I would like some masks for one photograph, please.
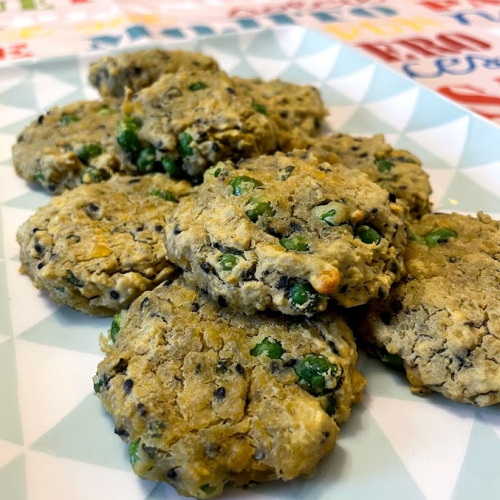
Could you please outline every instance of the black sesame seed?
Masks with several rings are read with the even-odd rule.
[[[144,298],[140,305],[140,309],[141,311],[150,304],[150,300],[147,296],[146,298]]]
[[[177,235],[181,233],[182,231],[177,223],[174,227],[173,232],[174,235]]]
[[[237,373],[241,375],[244,374],[244,370],[245,371],[242,365],[238,363],[235,367]]]
[[[284,236],[283,235],[271,226],[267,226],[266,228],[266,232],[272,236],[276,238],[280,239]]]
[[[214,152],[218,152],[220,148],[219,149],[219,145],[215,142],[213,142],[211,146],[211,150]]]
[[[131,392],[133,385],[134,384],[132,379],[126,379],[123,385],[123,391],[127,394],[129,394]]]
[[[295,222],[291,222],[290,225],[290,231],[293,232],[301,231],[302,230],[302,226],[299,224]]]
[[[44,115],[40,115],[38,118],[38,124],[41,124],[39,125],[43,124],[45,116],[44,118]]]
[[[142,180],[139,178],[133,178],[135,179],[131,179],[129,182],[129,184],[134,184],[139,182]]]
[[[283,119],[287,119],[288,117],[288,111],[284,110],[283,110],[279,112],[280,117]]]
[[[351,149],[351,151],[355,152],[359,150],[361,148],[358,146],[353,146],[349,149]]]
[[[206,273],[210,273],[211,269],[211,267],[208,263],[204,262],[205,263],[200,264],[200,268]]]
[[[395,274],[397,273],[398,269],[397,263],[393,262],[394,263],[391,263],[390,267],[390,271]]]
[[[37,265],[37,269],[39,269],[39,270],[43,268],[44,267],[44,263],[42,262],[41,262]]]
[[[199,311],[200,307],[200,305],[196,302],[194,302],[191,307],[191,312],[194,312],[195,313]]]
[[[346,293],[346,292],[348,288],[348,286],[346,285],[342,285],[344,286],[341,286],[339,290],[342,294]]]
[[[285,362],[283,366],[286,367],[292,367],[296,365],[298,360],[293,358]]]
[[[114,369],[115,373],[122,373],[126,371],[128,367],[128,363],[125,359],[121,358],[120,358],[117,364]]]
[[[328,345],[333,353],[338,354],[339,354],[338,350],[334,342],[332,341],[328,341]]]
[[[162,286],[167,287],[171,285],[173,281],[174,280],[168,279],[163,282]]]
[[[161,232],[163,230],[163,226],[159,224],[155,225],[155,231],[157,232]]]
[[[226,90],[229,94],[234,95],[236,94],[235,90],[233,88],[229,87],[227,88],[226,89]]]
[[[282,276],[279,280],[277,284],[277,289],[283,289],[287,287],[289,279],[288,276]]]
[[[227,302],[225,298],[221,296],[219,296],[217,300],[218,304],[221,308],[224,308],[228,306]]]
[[[118,292],[114,290],[111,290],[110,295],[112,299],[117,300],[118,300],[120,296]]]
[[[40,244],[36,244],[34,247],[35,251],[39,253],[42,253],[43,252],[43,248]]]
[[[141,402],[137,404],[137,410],[140,416],[144,417],[147,413],[147,411],[143,403],[141,403]]]
[[[390,202],[395,203],[396,201],[396,195],[393,193],[389,193],[389,200]]]
[[[170,479],[174,480],[176,479],[178,475],[176,471],[177,468],[175,467],[171,469],[167,472],[167,477]]]
[[[52,183],[49,183],[47,187],[49,191],[53,192],[54,190],[55,192],[56,186],[56,185]]]
[[[369,155],[368,154],[367,152],[362,152],[364,153],[361,153],[357,156],[360,158],[365,158]]]
[[[24,141],[24,136],[22,134],[18,137],[17,142],[19,143]]]
[[[91,203],[88,208],[90,211],[95,212],[99,211],[99,206],[93,203]]]
[[[114,431],[114,433],[121,437],[127,437],[129,436],[129,432],[125,429],[119,428],[115,428]]]
[[[214,391],[214,395],[216,399],[216,400],[220,401],[224,399],[226,395],[226,392],[224,387],[219,387]]]

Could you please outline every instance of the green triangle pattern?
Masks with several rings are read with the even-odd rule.
[[[9,304],[9,293],[7,283],[7,277],[6,262],[0,262],[0,334],[9,336],[12,336],[12,327],[10,311]],[[3,244],[2,246],[2,253],[3,251]]]
[[[89,395],[69,414],[64,417],[58,424],[31,445],[30,449],[55,456],[106,467],[123,470],[130,470],[127,445],[117,436],[113,432],[114,426],[111,417],[105,412],[99,399],[93,395]],[[89,386],[91,381],[89,377]]]
[[[496,499],[500,498],[500,483],[498,480],[498,465],[500,462],[500,440],[486,423],[479,416],[474,423],[472,429],[466,455],[452,496],[452,500],[468,500],[475,498],[483,500]]]
[[[23,436],[21,424],[21,417],[19,409],[15,352],[14,341],[10,339],[0,344],[0,379],[2,382],[0,385],[0,400],[2,403],[0,406],[0,438],[15,444],[23,445]]]
[[[398,131],[389,124],[383,121],[374,114],[366,109],[360,107],[354,114],[342,127],[344,131],[353,134],[366,134],[372,133],[373,130],[377,130],[380,133],[395,133]]]
[[[0,488],[2,499],[9,500],[27,500],[26,481],[26,462],[24,454],[22,454],[15,459],[10,463],[0,469]]]
[[[102,354],[99,347],[99,333],[105,332],[110,328],[111,322],[111,318],[92,318],[74,310],[64,305],[54,313],[28,329],[17,337],[21,339],[36,343],[48,345],[81,352],[100,355]]]

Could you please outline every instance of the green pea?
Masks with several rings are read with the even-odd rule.
[[[257,222],[260,217],[271,217],[275,215],[275,211],[272,206],[270,202],[259,201],[259,200],[253,197],[246,206],[251,207],[245,211],[246,214],[252,222]]]
[[[401,356],[394,354],[389,353],[385,348],[381,347],[377,349],[377,353],[381,360],[388,365],[393,368],[400,371],[404,370],[404,362]]]
[[[140,438],[139,440],[134,441],[129,444],[129,457],[131,466],[134,467],[136,463],[140,460],[139,451]]]
[[[440,227],[432,230],[424,237],[425,243],[430,249],[438,245],[438,243],[446,243],[449,238],[455,238],[459,236],[456,232],[449,228],[444,227]]]
[[[37,171],[35,175],[35,180],[41,184],[43,184],[46,180],[46,178],[44,174],[43,174],[39,171]]]
[[[385,160],[381,160],[377,161],[377,168],[380,173],[383,173],[391,171],[391,170],[395,165],[391,161]]]
[[[218,162],[216,165],[210,168],[206,171],[207,174],[211,174],[212,175],[216,178],[218,178],[221,173],[223,168],[227,166],[227,164],[223,162]]]
[[[201,485],[200,488],[201,491],[207,494],[211,494],[215,492],[216,488],[215,486],[212,486],[208,483]]]
[[[117,128],[120,132],[120,130],[124,130],[126,129],[134,131],[138,131],[142,124],[141,120],[138,118],[128,115],[127,115],[120,120],[117,125]]]
[[[190,145],[193,140],[191,135],[187,132],[183,132],[179,137],[179,141],[178,148],[179,153],[182,157],[191,156],[193,155],[193,150],[191,146]]]
[[[237,265],[239,258],[239,256],[232,254],[227,253],[225,254],[224,254],[220,257],[219,262],[221,266],[224,271],[230,271]]]
[[[104,116],[108,115],[113,114],[116,112],[110,108],[106,106],[103,106],[98,112],[99,115],[104,115]]]
[[[125,129],[118,132],[116,138],[117,142],[124,152],[134,156],[135,157],[141,152],[142,148],[142,144],[135,130]]]
[[[183,173],[182,169],[180,167],[178,160],[169,155],[165,155],[161,161],[162,166],[166,173],[174,177],[181,177]]]
[[[425,240],[424,237],[421,236],[411,231],[410,231],[408,235],[409,240],[411,241],[415,241],[422,244],[425,244]]]
[[[356,231],[356,235],[363,243],[367,244],[371,244],[375,243],[377,246],[381,241],[381,237],[379,233],[374,229],[365,225],[361,225]]]
[[[120,324],[121,317],[121,313],[119,312],[114,315],[111,326],[110,331],[110,337],[113,343],[117,342],[116,341],[117,334],[119,333],[121,325]]]
[[[94,143],[89,143],[91,144],[86,144],[79,148],[76,153],[79,159],[86,165],[88,165],[91,159],[102,154],[103,150],[102,146]]]
[[[300,235],[296,235],[289,238],[280,239],[280,245],[288,251],[292,250],[297,251],[309,251],[309,246],[304,236]]]
[[[93,183],[99,183],[110,178],[109,172],[103,169],[99,169],[95,167],[88,167],[83,170],[80,177],[82,182],[86,184]]]
[[[233,178],[230,184],[233,188],[233,195],[239,196],[245,193],[254,189],[259,186],[262,186],[262,182],[248,176],[240,176]]]
[[[67,270],[66,273],[66,280],[73,285],[79,288],[83,287],[84,285],[74,274],[71,270]]]
[[[288,179],[292,173],[296,166],[290,165],[282,169],[278,172],[278,180],[283,181]]]
[[[349,207],[345,203],[334,201],[325,205],[321,205],[313,208],[312,212],[315,217],[324,222],[329,226],[333,227],[345,224],[349,221],[350,213]]]
[[[320,355],[307,355],[296,364],[294,368],[295,372],[299,378],[299,384],[303,386],[307,391],[316,394],[321,394],[324,390],[326,386],[326,377],[331,376],[336,376],[339,370],[338,366],[332,363],[327,359]]]
[[[202,90],[208,88],[208,85],[205,83],[200,81],[190,85],[188,88],[191,91],[195,91]]]
[[[139,174],[143,174],[148,173],[154,170],[156,161],[156,151],[154,147],[151,146],[144,149],[140,152],[136,163]]]
[[[156,196],[161,198],[165,200],[166,201],[178,202],[177,198],[169,191],[155,188],[151,190],[149,194],[152,196]]]
[[[103,385],[103,381],[102,379],[98,379],[97,382],[93,382],[94,393],[97,394],[99,394]],[[97,374],[96,375],[97,377]]]
[[[73,114],[71,114],[63,113],[59,122],[60,126],[66,126],[70,124],[71,123],[80,121],[80,119],[77,115]]]
[[[263,105],[259,103],[255,102],[252,103],[252,108],[257,112],[262,114],[267,115],[267,108]]]
[[[281,342],[275,340],[267,336],[263,341],[257,344],[250,350],[250,354],[255,357],[263,354],[267,355],[271,359],[280,359],[284,352]]]
[[[296,309],[303,312],[314,312],[319,304],[320,296],[308,282],[300,280],[295,283],[288,291],[288,298],[292,306]]]

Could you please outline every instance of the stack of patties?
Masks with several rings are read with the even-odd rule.
[[[37,287],[47,289],[52,300],[93,315],[115,315],[107,338],[101,339],[105,357],[94,379],[94,389],[115,422],[115,431],[129,446],[131,465],[140,477],[170,483],[182,494],[206,499],[221,493],[226,484],[240,485],[312,475],[319,461],[333,448],[341,424],[348,419],[352,404],[361,400],[365,380],[356,368],[357,353],[353,333],[342,316],[347,307],[371,352],[407,371],[413,390],[437,390],[455,399],[482,405],[497,402],[496,347],[499,243],[497,223],[482,215],[478,220],[456,216],[424,215],[431,211],[429,180],[418,159],[408,152],[391,148],[380,134],[367,139],[338,133],[318,138],[326,110],[315,87],[230,77],[208,56],[155,49],[105,58],[90,67],[90,80],[105,99],[54,108],[25,129],[14,148],[14,164],[19,174],[56,195],[18,230],[22,267]],[[468,298],[464,281],[475,279],[478,284]]]

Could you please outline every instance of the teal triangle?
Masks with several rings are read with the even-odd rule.
[[[7,201],[4,205],[10,206],[15,208],[19,208],[35,210],[40,207],[45,205],[50,201],[50,196],[43,191],[34,184],[30,184],[30,186],[33,190],[20,196]]]
[[[467,450],[451,500],[470,500],[474,498],[483,500],[500,498],[500,483],[498,469],[498,465],[500,462],[500,440],[489,426],[479,416],[475,421],[472,427]]]
[[[211,47],[220,51],[230,54],[241,56],[241,51],[238,43],[228,43],[228,38],[232,39],[234,37],[220,36],[216,37],[203,39],[202,48],[205,53],[205,49]]]
[[[0,470],[0,494],[2,499],[9,500],[27,500],[26,483],[26,466],[24,453],[22,454],[14,459],[14,460],[2,468]]]
[[[468,111],[445,99],[435,92],[422,88],[418,95],[413,114],[404,130],[413,131],[438,126],[469,115]]]
[[[159,483],[153,487],[153,488],[144,500],[168,500],[171,496],[168,490],[171,488],[173,488],[165,483]]]
[[[33,109],[33,114],[32,116],[8,125],[0,128],[0,133],[7,134],[12,134],[16,135],[16,136],[22,132],[22,130],[32,123],[36,119],[38,115],[36,112],[36,105]]]
[[[369,89],[363,99],[363,102],[375,102],[393,97],[401,93],[409,90],[415,87],[415,83],[403,77],[398,73],[391,69],[383,66],[377,66],[374,73]]]
[[[327,36],[321,33],[311,30],[307,30],[302,43],[295,57],[306,57],[311,56],[320,52],[328,49],[338,44],[338,42]]]
[[[78,57],[74,56],[68,56],[66,57],[46,59],[36,63],[33,70],[46,73],[55,78],[63,82],[80,87],[85,81],[82,80]]]
[[[342,131],[344,132],[356,134],[373,134],[373,130],[379,133],[393,133],[397,132],[395,128],[379,119],[376,115],[364,108],[359,108],[354,114],[342,127]]]
[[[114,426],[112,419],[105,411],[99,399],[93,394],[87,397],[75,408],[51,429],[31,445],[31,449],[55,456],[106,467],[129,471],[130,468],[127,445],[113,432]],[[89,377],[89,387],[92,387],[92,381]]]
[[[455,211],[457,210],[471,212],[483,211],[487,213],[500,213],[500,198],[485,189],[459,171],[457,171],[442,200],[442,207],[444,210]],[[459,204],[450,204],[449,199],[457,200]]]
[[[385,435],[364,405],[354,406],[350,419],[342,426],[338,440],[331,454],[322,461],[315,476],[309,479],[295,480],[290,483],[272,483],[259,486],[258,492],[278,499],[323,500],[348,500],[387,499],[424,500],[424,497]]]
[[[322,98],[324,103],[328,106],[333,106],[352,105],[356,104],[354,100],[343,94],[339,92],[334,88],[326,83],[323,83],[320,88]]]
[[[280,60],[280,61],[289,59],[287,55],[282,50],[278,44],[271,30],[267,30],[260,33],[255,37],[246,51],[246,55],[261,57],[268,59]]]
[[[16,107],[31,110],[37,110],[37,102],[32,76],[30,76],[4,92],[0,93],[0,102],[8,106]]]
[[[258,76],[255,70],[244,60],[243,59],[236,67],[232,69],[231,74],[232,75],[236,75],[240,76],[244,78],[254,78]]]
[[[461,167],[477,166],[499,161],[498,145],[500,144],[500,128],[478,117],[473,117],[469,125],[468,135],[466,141],[459,163]]]
[[[23,436],[21,424],[21,418],[19,408],[15,349],[13,340],[10,339],[0,344],[0,379],[2,382],[0,385],[0,439],[21,445],[23,444]]]
[[[33,342],[81,352],[100,355],[99,342],[99,332],[105,332],[110,328],[111,322],[111,318],[101,318],[91,317],[63,305],[53,314],[45,318],[22,333],[19,338]]]
[[[279,77],[281,80],[288,81],[298,84],[304,85],[307,84],[311,85],[311,78],[312,80],[311,74],[305,71],[294,63],[291,63]]]
[[[331,72],[326,79],[337,78],[354,73],[374,64],[374,61],[358,51],[344,45],[342,45],[335,64]]]
[[[431,169],[446,169],[453,170],[453,167],[448,163],[434,155],[430,151],[403,134],[395,144],[394,146],[399,149],[404,149],[409,151],[420,159],[423,165],[424,169],[428,170]]]
[[[12,336],[12,327],[9,304],[10,298],[7,281],[7,275],[6,266],[5,262],[0,262],[0,330],[0,334]],[[0,234],[0,238],[2,238],[1,233]],[[2,253],[3,251],[3,244],[2,246]]]

